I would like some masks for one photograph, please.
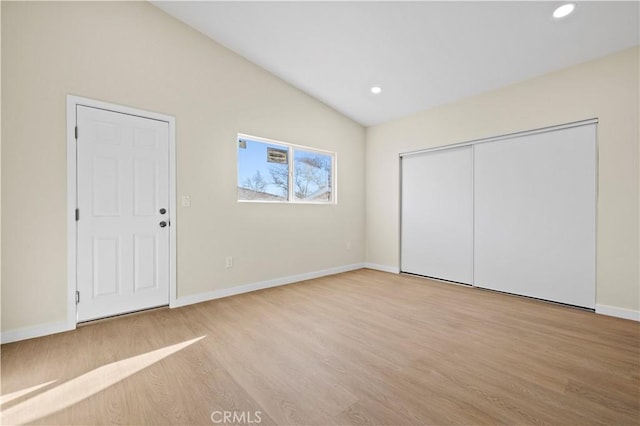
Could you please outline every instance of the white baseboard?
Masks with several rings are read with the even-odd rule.
[[[365,268],[377,270],[391,273],[398,274],[401,272],[400,271],[399,267],[369,263],[365,263],[364,266]]]
[[[285,277],[249,284],[192,295],[179,298],[170,306],[174,308],[249,292],[298,282],[321,277],[365,268],[398,274],[400,268],[391,266],[368,263],[357,263],[308,273]],[[64,321],[55,322],[0,332],[0,340],[2,344],[74,330],[76,325]],[[638,311],[598,304],[595,309],[597,314],[605,315],[637,321],[640,321],[640,311]]]
[[[179,298],[175,302],[171,304],[172,308],[178,307],[248,292],[302,281],[364,268],[364,263],[358,263],[356,264],[346,265],[308,273],[274,279],[235,287],[197,294]],[[6,331],[0,333],[0,342],[2,344],[59,333],[76,329],[76,324],[63,321],[50,323]]]
[[[1,333],[0,341],[2,344],[44,336],[72,330],[75,330],[75,324],[69,324],[65,321],[37,325],[13,330],[9,330]]]
[[[628,319],[636,321],[640,321],[640,311],[638,311],[604,305],[597,304],[595,310],[597,314],[599,314],[621,318]]]
[[[298,282],[321,277],[361,269],[364,267],[364,263],[357,263],[308,273],[284,277],[223,289],[206,292],[177,298],[170,307],[174,308],[193,304],[240,294]]]

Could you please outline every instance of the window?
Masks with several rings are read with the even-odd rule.
[[[317,203],[335,203],[335,167],[336,157],[335,153],[244,135],[238,135],[238,201]]]

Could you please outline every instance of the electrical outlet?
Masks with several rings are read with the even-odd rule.
[[[186,195],[182,196],[182,206],[185,207],[190,207],[191,205],[191,199],[189,195]]]
[[[225,264],[226,268],[231,268],[233,265],[233,258],[231,256],[227,256],[225,260]]]
[[[352,245],[350,240],[346,242],[346,250],[351,250]]]

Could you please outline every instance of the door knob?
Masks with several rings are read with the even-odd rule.
[[[160,214],[164,214],[166,213],[166,209],[165,208],[161,208],[159,211]]]
[[[159,226],[163,228],[167,226],[167,222],[165,221],[161,221],[159,224]]]

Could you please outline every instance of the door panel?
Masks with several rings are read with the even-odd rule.
[[[472,147],[462,147],[402,157],[402,195],[401,271],[468,284],[473,284],[473,214]]]
[[[134,216],[154,216],[156,213],[155,209],[156,205],[155,195],[156,195],[155,187],[157,184],[157,160],[135,159],[133,176],[134,182]]]
[[[158,226],[161,221],[169,222],[169,166],[168,123],[90,107],[76,106],[78,132],[77,147],[77,184],[79,213],[77,251],[77,287],[81,297],[78,306],[78,322],[169,304],[169,228]],[[160,213],[161,208],[167,209],[165,214]]]
[[[119,187],[120,175],[118,159],[113,157],[93,157],[92,180],[92,202],[93,212],[94,216],[120,216],[120,200]]]
[[[93,237],[93,244],[92,258],[94,293],[95,297],[106,296],[120,293],[120,254],[120,242],[118,238],[101,238]]]
[[[134,249],[135,257],[134,261],[135,277],[135,291],[145,290],[146,289],[157,288],[157,268],[156,264],[157,254],[157,240],[156,235],[135,235],[134,240]]]
[[[590,308],[595,308],[596,257],[596,124],[575,127],[523,136],[511,139],[480,144],[475,147],[475,286]]]

